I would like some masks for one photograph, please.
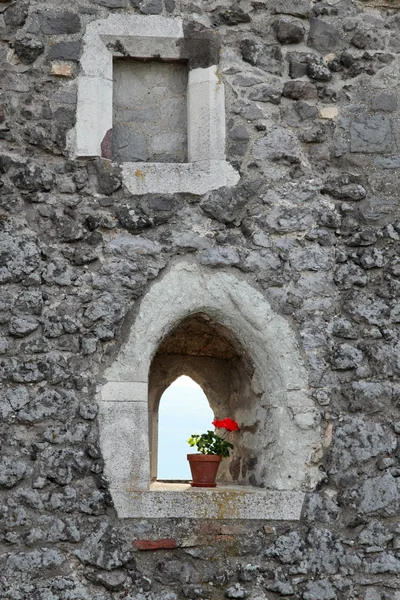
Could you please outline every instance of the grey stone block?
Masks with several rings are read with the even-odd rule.
[[[376,110],[388,112],[392,112],[396,110],[397,106],[397,99],[395,94],[388,92],[381,92],[371,100],[371,109]]]
[[[277,0],[272,4],[273,10],[276,14],[287,14],[298,17],[308,17],[310,13],[310,4],[308,0]]]
[[[137,132],[133,129],[120,125],[116,125],[113,130],[113,157],[116,162],[139,161],[146,161],[148,158],[148,154],[147,141],[145,135]]]
[[[282,17],[277,20],[274,24],[275,31],[278,41],[282,44],[295,44],[300,43],[304,39],[305,33],[305,29],[301,21],[296,20],[289,17]]]
[[[162,0],[151,0],[143,2],[140,9],[143,14],[152,15],[156,15],[161,13],[163,8],[162,4]]]
[[[43,53],[44,47],[42,42],[38,39],[31,37],[25,37],[14,42],[14,49],[21,62],[28,64],[32,63]]]
[[[391,151],[394,146],[394,137],[392,131],[392,123],[390,117],[383,115],[374,115],[372,116],[361,116],[357,117],[352,121],[350,129],[350,151],[353,153],[383,153]]]
[[[78,39],[73,41],[63,41],[56,43],[52,45],[47,56],[48,60],[65,60],[78,61],[79,59],[81,48],[81,43]]]
[[[311,17],[310,22],[310,28],[307,43],[309,46],[324,54],[340,50],[343,46],[343,41],[338,29],[337,29],[328,23],[320,19]]]
[[[81,27],[80,18],[76,13],[69,11],[40,10],[37,15],[40,29],[45,35],[66,34],[71,34],[78,33]]]

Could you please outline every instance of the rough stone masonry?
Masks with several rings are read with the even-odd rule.
[[[400,365],[399,146],[400,0],[242,0],[237,3],[221,0],[0,0],[0,116],[1,226],[0,247],[1,317],[0,598],[6,600],[157,600],[245,598],[252,600],[400,600]],[[308,494],[300,522],[117,519],[108,490],[99,449],[95,390],[126,335],[134,309],[153,281],[179,257],[189,256],[201,265],[222,271],[241,272],[296,329],[326,435],[320,449],[322,482]],[[241,174],[240,184],[198,196],[186,194],[131,196],[122,184],[119,165],[102,158],[71,160],[69,150],[76,111],[76,88],[82,37],[89,22],[120,12],[181,17],[213,30],[221,39],[220,74],[226,88],[227,159]]]

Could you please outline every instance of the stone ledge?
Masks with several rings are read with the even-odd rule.
[[[139,162],[122,164],[123,183],[131,193],[140,195],[148,193],[189,193],[197,195],[201,195],[211,190],[226,186],[234,186],[239,180],[239,175],[230,164],[222,160],[213,160],[191,163],[153,163]]]
[[[138,491],[126,492],[122,490],[112,490],[112,495],[116,509],[120,518],[181,518],[206,519],[271,520],[276,521],[283,520],[299,521],[305,496],[304,492],[292,491],[276,491],[262,490],[250,487],[222,485],[212,489],[197,488],[191,488],[189,484],[161,484],[157,482],[151,486],[149,491]]]

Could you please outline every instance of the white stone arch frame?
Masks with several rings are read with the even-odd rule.
[[[148,517],[183,516],[299,519],[305,491],[310,482],[318,480],[317,467],[308,462],[311,453],[320,436],[318,415],[307,388],[307,376],[296,337],[287,320],[275,313],[261,293],[244,280],[231,273],[211,271],[192,263],[177,263],[160,280],[155,282],[144,297],[127,341],[114,362],[105,374],[107,381],[99,393],[101,447],[105,463],[105,474],[110,484],[110,491],[120,517]],[[275,444],[274,454],[267,457],[268,489],[261,491],[257,488],[244,487],[234,490],[234,502],[229,494],[226,500],[226,513],[221,510],[221,501],[214,496],[220,491],[199,491],[192,494],[171,491],[153,492],[150,485],[149,435],[148,422],[148,374],[151,361],[161,342],[174,326],[188,316],[199,312],[206,313],[231,330],[237,337],[254,362],[256,369],[254,385],[263,393],[261,400],[267,402]]]
[[[157,58],[168,61],[181,59],[179,43],[184,39],[182,19],[130,14],[114,14],[105,19],[94,21],[88,24],[84,38],[84,48],[81,60],[81,74],[78,79],[78,94],[74,157],[87,157],[102,156],[102,144],[113,127],[113,56],[145,59]],[[124,184],[132,194],[159,193],[182,193],[203,194],[210,190],[225,186],[233,186],[239,181],[239,175],[225,159],[225,105],[224,88],[217,64],[204,68],[196,68],[189,71],[188,82],[188,163],[178,163],[124,162],[122,166]]]

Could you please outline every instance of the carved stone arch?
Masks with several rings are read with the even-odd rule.
[[[124,506],[120,512],[132,517],[132,511],[125,510],[130,494],[149,489],[151,481],[150,448],[149,441],[152,437],[151,426],[157,396],[150,388],[150,403],[148,397],[150,368],[163,344],[177,326],[195,315],[205,315],[238,341],[243,352],[244,363],[251,364],[247,396],[253,395],[250,411],[244,402],[240,413],[242,424],[251,426],[256,424],[256,435],[248,433],[246,442],[257,454],[255,484],[268,490],[293,491],[303,490],[318,478],[316,467],[309,464],[309,457],[320,436],[318,415],[309,392],[307,374],[295,333],[286,319],[274,312],[265,297],[244,279],[231,272],[219,272],[203,268],[193,263],[181,262],[174,266],[153,284],[142,300],[128,339],[118,356],[106,373],[107,382],[99,393],[100,413],[100,436],[105,465],[105,473],[110,482],[110,490],[117,505]],[[193,363],[191,368],[196,380],[200,377],[201,369]],[[171,370],[170,378],[179,371],[176,364]],[[222,480],[230,481],[225,469]],[[248,486],[248,480],[238,482]]]

